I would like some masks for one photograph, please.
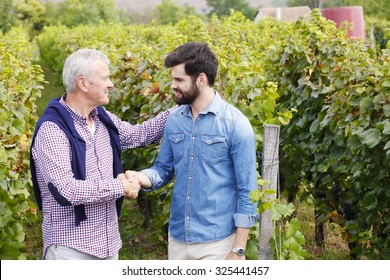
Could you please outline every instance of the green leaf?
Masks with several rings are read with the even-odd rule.
[[[261,200],[263,196],[262,195],[260,191],[258,190],[253,190],[255,191],[251,191],[249,196],[253,202],[257,202]]]
[[[390,104],[386,104],[383,106],[383,110],[385,117],[390,117]]]
[[[312,123],[310,127],[310,133],[314,133],[318,130],[319,126],[319,120],[317,119],[315,119]]]
[[[360,102],[360,112],[361,114],[365,114],[369,112],[369,111],[373,109],[374,105],[373,100],[369,97],[364,97]]]
[[[370,129],[358,135],[361,141],[361,142],[371,149],[378,145],[381,142],[382,138],[380,135],[380,131],[376,129]]]
[[[380,123],[383,124],[383,129],[382,133],[388,135],[390,135],[390,120],[388,119]]]
[[[290,203],[286,205],[284,204],[275,204],[273,208],[272,209],[272,218],[274,221],[279,220],[284,217],[290,216],[295,210],[294,204]]]
[[[263,101],[263,103],[262,107],[265,112],[273,112],[275,107],[275,101],[271,99],[267,99]]]

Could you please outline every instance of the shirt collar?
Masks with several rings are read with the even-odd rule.
[[[202,113],[206,114],[210,112],[211,113],[215,113],[213,114],[218,115],[220,112],[220,105],[222,101],[222,99],[220,95],[217,91],[213,91],[215,92],[215,95],[212,101],[206,108]]]
[[[66,92],[61,98],[59,101],[61,105],[63,105],[68,112],[69,112],[71,116],[74,120],[86,125],[87,123],[87,119],[83,116],[77,112],[65,102],[65,100],[67,96]],[[92,119],[93,119],[98,115],[98,111],[97,108],[94,108],[91,112],[90,114]]]
[[[222,99],[220,95],[217,91],[214,91],[215,95],[212,101],[200,114],[205,114],[212,113],[216,115],[218,115],[220,112],[220,105],[222,101]],[[190,117],[192,116],[191,112],[190,105],[186,105],[183,111],[183,114]]]

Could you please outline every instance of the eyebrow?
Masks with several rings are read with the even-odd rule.
[[[183,77],[173,77],[174,80],[182,81],[185,80]]]

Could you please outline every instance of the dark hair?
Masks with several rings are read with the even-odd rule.
[[[215,55],[209,47],[204,43],[191,42],[187,42],[173,50],[164,60],[164,67],[170,68],[176,66],[180,64],[185,63],[185,70],[187,75],[191,76],[193,80],[201,73],[205,73],[208,79],[209,86],[213,86],[215,82],[216,77],[218,68],[218,61]]]

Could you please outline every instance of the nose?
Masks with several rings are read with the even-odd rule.
[[[108,83],[107,87],[109,88],[113,88],[114,86],[114,85],[110,79],[108,79]]]

